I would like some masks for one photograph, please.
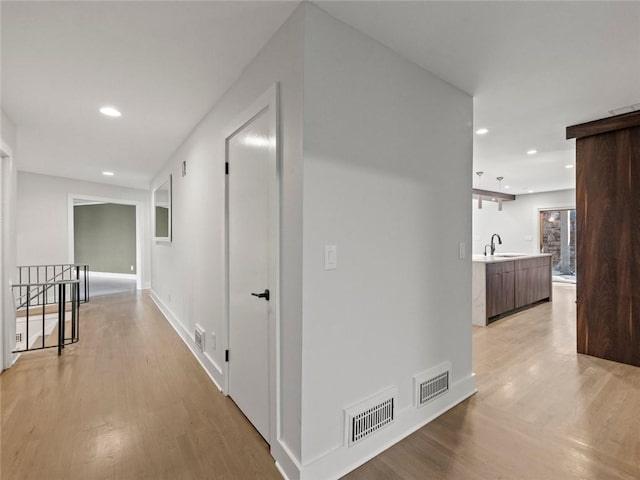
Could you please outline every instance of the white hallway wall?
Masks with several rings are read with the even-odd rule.
[[[224,131],[235,117],[276,81],[280,83],[282,166],[282,281],[280,435],[274,455],[291,479],[331,479],[356,466],[476,390],[471,370],[471,271],[470,267],[471,217],[467,199],[471,177],[472,99],[310,4],[303,4],[274,36],[151,183],[153,188],[173,174],[173,243],[152,245],[152,292],[172,323],[191,346],[196,322],[219,337],[216,351],[208,341],[205,354],[195,353],[212,377],[222,386],[226,343],[224,283]],[[343,444],[343,408],[393,384],[400,390],[397,423],[351,450]],[[451,394],[420,410],[412,408],[411,376],[447,360],[453,363]],[[329,273],[322,269],[323,245],[338,245],[338,269]],[[466,243],[467,260],[458,260],[458,242]],[[181,161],[187,161],[187,177],[180,177]],[[446,197],[447,209],[436,207]]]
[[[176,329],[195,352],[193,338],[196,322],[207,331],[206,351],[195,353],[202,364],[219,386],[224,385],[224,352],[227,347],[225,284],[224,229],[225,207],[225,134],[231,123],[275,82],[280,82],[280,96],[282,167],[281,192],[281,287],[281,405],[280,440],[270,445],[275,458],[289,470],[295,467],[291,459],[300,457],[302,263],[301,222],[302,200],[301,194],[302,172],[303,29],[304,9],[300,8],[292,15],[246,68],[234,84],[198,125],[152,182],[152,190],[165,181],[168,174],[172,174],[172,243],[152,243],[152,293]],[[181,163],[187,161],[187,176],[181,177]],[[210,342],[212,332],[217,334],[217,349]]]
[[[10,160],[5,160],[2,166],[2,211],[0,216],[2,220],[2,242],[3,253],[0,286],[2,290],[2,322],[0,322],[0,370],[7,368],[12,364],[16,357],[9,348],[5,348],[5,340],[15,338],[15,314],[10,286],[16,279],[16,252],[17,248],[16,229],[17,177],[17,170],[16,166],[18,151],[16,126],[4,111],[0,111],[0,138],[4,146],[11,150],[12,156]]]
[[[522,195],[518,195],[515,201],[503,202],[503,212],[497,211],[497,204],[492,202],[484,202],[482,210],[477,208],[477,202],[473,201],[471,207],[473,214],[473,254],[483,254],[484,245],[489,244],[492,233],[498,233],[504,243],[497,248],[497,252],[529,253],[539,253],[539,209],[568,208],[575,208],[575,189],[557,191]]]
[[[134,189],[33,173],[19,172],[18,177],[17,236],[18,242],[17,257],[18,265],[29,265],[67,263],[71,261],[69,249],[69,218],[68,210],[69,194],[74,194],[128,201],[137,201],[142,203],[142,233],[141,237],[142,286],[148,288],[150,281],[150,236],[151,230],[149,208],[149,194],[147,190]]]
[[[475,391],[471,354],[470,298],[471,274],[470,266],[471,216],[466,199],[472,167],[472,98],[354,29],[313,7],[308,9],[305,37],[304,209],[303,412],[303,459],[312,478],[335,478],[358,465],[366,457],[382,449]],[[388,387],[398,388],[396,423],[359,445],[348,449],[344,440],[344,408]],[[413,376],[447,361],[452,363],[451,390],[448,396],[418,410],[413,403]],[[337,245],[338,269],[330,271],[323,270],[323,249],[326,244]],[[459,242],[465,243],[467,259],[458,259]]]

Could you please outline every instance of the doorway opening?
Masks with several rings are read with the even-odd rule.
[[[90,297],[120,293],[131,293],[141,288],[141,262],[140,258],[141,246],[141,212],[139,202],[134,202],[78,195],[69,195],[69,256],[73,263],[89,264]]]
[[[575,209],[553,209],[539,211],[540,219],[540,253],[550,253],[552,256],[552,277],[554,282],[572,283],[575,284],[577,279],[576,262],[576,213]]]

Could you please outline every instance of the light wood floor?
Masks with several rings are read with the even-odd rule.
[[[54,350],[24,355],[14,367],[0,376],[1,427],[0,478],[49,480],[138,479],[280,479],[264,442],[231,401],[219,393],[146,294],[125,294],[93,299],[82,311],[81,341],[57,359]],[[347,476],[350,480],[529,479],[541,480],[590,479],[640,479],[640,369],[575,354],[575,286],[555,286],[553,304],[545,304],[483,328],[474,329],[474,369],[478,376],[479,393]]]
[[[10,369],[0,375],[1,430],[0,435],[0,479],[5,480],[87,480],[116,479],[129,480],[280,479],[266,444],[232,402],[218,391],[146,294],[123,294],[94,298],[81,309],[80,343],[67,347],[59,360],[54,349],[26,354]]]
[[[541,305],[483,328],[473,327],[474,370],[477,374],[478,393],[347,476],[349,480],[443,479],[588,480],[640,479],[640,368],[634,367],[576,354],[575,315],[575,286],[557,284],[554,288],[554,303]]]

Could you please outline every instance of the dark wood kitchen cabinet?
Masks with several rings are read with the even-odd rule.
[[[510,313],[545,300],[550,301],[552,296],[551,278],[551,255],[533,257],[523,257],[510,261],[501,261],[486,264],[486,310],[487,324]]]
[[[510,261],[508,262],[491,263],[486,265],[487,315],[488,318],[503,314],[514,309],[515,295],[515,277],[514,266],[515,262]]]
[[[520,308],[551,297],[551,257],[540,257],[538,258],[525,259],[516,261],[516,277],[515,282],[517,286],[515,293],[515,308]]]

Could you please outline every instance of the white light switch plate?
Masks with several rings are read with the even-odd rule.
[[[337,268],[337,249],[336,245],[325,245],[324,250],[324,270],[333,270]]]

